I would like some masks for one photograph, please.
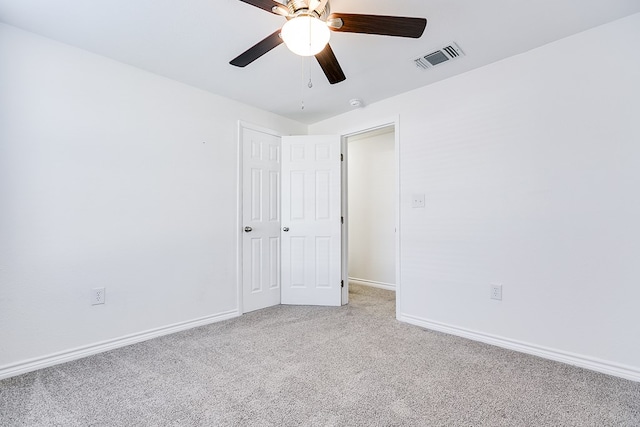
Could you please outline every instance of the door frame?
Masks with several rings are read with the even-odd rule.
[[[400,190],[400,117],[399,115],[387,120],[382,120],[363,126],[359,126],[355,129],[349,129],[339,133],[342,140],[342,152],[344,153],[342,191],[343,209],[344,220],[342,248],[343,254],[343,279],[346,285],[343,289],[342,304],[347,304],[349,288],[348,279],[348,174],[347,138],[370,132],[391,126],[394,126],[395,187],[395,227],[396,231],[395,236],[395,276],[396,282],[395,286],[396,298],[396,319],[400,319],[402,311],[401,306],[401,257],[400,246],[401,238],[400,203],[401,199]]]
[[[280,138],[284,135],[276,131],[243,121],[239,120],[237,126],[237,174],[236,178],[237,182],[236,191],[237,195],[236,206],[237,213],[236,218],[236,285],[237,290],[236,301],[239,316],[244,313],[243,300],[243,205],[243,135],[245,129],[268,134]]]

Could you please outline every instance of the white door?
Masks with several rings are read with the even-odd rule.
[[[281,156],[280,137],[250,129],[242,128],[243,180],[242,203],[243,233],[242,250],[243,311],[248,312],[280,303],[280,216],[280,184],[280,160]]]
[[[337,306],[341,305],[341,164],[340,156],[341,140],[339,136],[293,136],[282,138],[282,262],[282,295],[281,300],[282,304],[324,305]]]

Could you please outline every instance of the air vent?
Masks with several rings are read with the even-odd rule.
[[[432,67],[449,61],[465,55],[464,53],[456,43],[453,42],[448,45],[438,50],[426,54],[414,59],[416,66],[420,68],[427,69]]]

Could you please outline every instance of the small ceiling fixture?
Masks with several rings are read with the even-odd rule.
[[[323,50],[329,41],[330,37],[330,30],[324,22],[312,15],[303,14],[295,17],[286,22],[281,30],[281,36],[288,49],[294,53],[301,56],[314,56]]]
[[[358,108],[362,106],[362,102],[360,99],[354,98],[355,99],[351,99],[349,102],[350,105],[355,108]]]

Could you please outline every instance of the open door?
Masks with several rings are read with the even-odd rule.
[[[280,210],[280,160],[281,154],[280,137],[243,126],[241,130],[242,156],[242,290],[243,313],[279,304],[281,295],[280,284]]]
[[[340,306],[342,301],[341,275],[342,246],[341,239],[341,140],[340,136],[291,136],[282,138],[282,184],[281,281],[281,304]]]

